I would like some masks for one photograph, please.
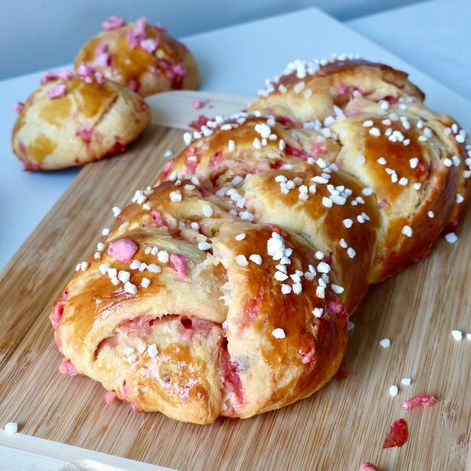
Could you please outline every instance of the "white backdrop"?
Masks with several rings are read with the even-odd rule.
[[[146,15],[151,21],[163,23],[175,36],[180,37],[239,23],[288,12],[312,6],[316,6],[341,20],[349,19],[384,10],[418,2],[418,0],[0,0],[1,9],[0,24],[0,79],[72,62],[76,52],[87,38],[97,33],[103,20],[113,13],[131,20]],[[289,31],[280,31],[280,39],[289,34]]]

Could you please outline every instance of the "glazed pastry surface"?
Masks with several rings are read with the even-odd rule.
[[[120,18],[111,17],[103,23],[104,31],[87,41],[80,50],[75,60],[75,68],[83,64],[90,64],[110,79],[121,84],[143,96],[147,96],[168,90],[195,89],[199,86],[199,72],[195,59],[189,50],[181,43],[168,34],[162,26],[149,24],[146,19],[142,18],[133,23],[128,24]]]
[[[323,64],[295,63],[287,75],[269,84],[269,90],[250,106],[252,111],[208,122],[198,131],[185,134],[186,150],[166,164],[154,186],[137,192],[131,204],[122,210],[95,254],[77,266],[77,272],[58,298],[51,313],[57,345],[66,358],[63,369],[99,380],[112,395],[131,403],[136,410],[161,412],[174,419],[203,424],[212,423],[220,416],[245,418],[284,406],[309,396],[331,380],[340,366],[346,348],[348,320],[372,284],[381,281],[426,255],[439,236],[454,229],[469,199],[469,171],[463,132],[450,116],[434,113],[424,106],[422,92],[407,80],[407,75],[386,66],[348,59]]]
[[[138,137],[150,122],[150,108],[140,96],[116,83],[105,79],[102,74],[89,66],[82,66],[75,74],[67,71],[47,74],[41,81],[40,87],[29,97],[25,103],[18,106],[19,114],[12,133],[12,141],[13,151],[23,163],[26,170],[54,170],[81,165],[110,156],[124,150],[127,145]]]

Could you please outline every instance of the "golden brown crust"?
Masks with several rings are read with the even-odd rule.
[[[178,420],[209,424],[221,416],[245,418],[290,404],[314,393],[336,374],[346,348],[348,319],[366,293],[370,283],[377,283],[425,255],[443,231],[454,225],[469,200],[469,160],[465,160],[464,135],[450,117],[432,112],[417,100],[385,105],[364,97],[354,103],[355,113],[341,113],[327,123],[290,126],[258,112],[239,114],[224,120],[220,117],[183,137],[189,146],[165,166],[154,187],[135,194],[134,202],[120,213],[100,250],[82,265],[54,306],[51,316],[59,348],[79,373],[93,377],[139,410],[158,411]],[[324,67],[323,75],[334,75],[351,69],[346,65]],[[381,69],[381,74],[396,74],[383,66],[367,65]],[[353,106],[345,102],[341,111]]]
[[[394,274],[413,261],[419,260],[428,254],[433,244],[443,231],[453,228],[469,200],[469,186],[465,177],[466,168],[464,148],[455,138],[453,134],[447,135],[446,131],[454,123],[448,116],[432,113],[417,103],[389,107],[387,116],[366,109],[364,114],[338,120],[331,128],[343,146],[336,160],[340,169],[354,176],[363,184],[372,189],[380,209],[382,227],[379,233],[380,243],[370,276],[370,283],[377,283]],[[411,237],[404,234],[408,226],[412,231]]]
[[[96,80],[91,71],[88,75],[83,77],[64,72],[64,79],[59,78],[56,74],[51,74],[38,89],[28,98],[20,112],[12,133],[13,152],[24,163],[26,170],[53,170],[82,165],[114,154],[123,150],[125,146],[137,138],[150,122],[150,109],[140,96],[111,81],[104,79]]]
[[[235,127],[230,130],[216,129],[211,136],[199,140],[188,148],[177,158],[167,164],[167,171],[162,173],[157,183],[170,178],[190,178],[194,173],[203,187],[220,192],[233,186],[229,183],[239,176],[254,175],[236,189],[244,199],[244,208],[238,211],[241,216],[247,209],[258,222],[277,225],[284,229],[296,233],[334,260],[334,266],[339,267],[339,283],[346,288],[344,303],[351,313],[366,292],[368,282],[367,277],[371,263],[371,245],[375,244],[378,221],[377,210],[373,199],[364,197],[365,201],[363,205],[335,204],[329,209],[322,204],[323,197],[331,197],[330,185],[336,188],[344,186],[353,193],[347,197],[352,200],[362,196],[361,187],[350,177],[323,167],[334,161],[339,151],[339,145],[332,139],[326,138],[320,133],[309,130],[297,130],[295,135],[287,128],[271,119],[271,133],[277,136],[277,140],[268,140],[266,145],[258,149],[254,148],[253,142],[261,137],[255,126],[266,125],[267,117],[251,117],[240,125],[233,120]],[[369,225],[356,224],[350,228],[335,222],[350,219],[354,220],[366,210],[370,215]],[[355,264],[350,264],[346,249],[338,244],[342,238],[350,241],[356,252]],[[286,194],[282,194],[277,177],[297,182],[295,188]],[[315,193],[310,193],[307,202],[299,199],[301,186],[314,187]],[[228,141],[235,142],[235,150],[228,150]],[[348,273],[344,283],[343,266]],[[321,176],[328,171],[328,181]],[[284,149],[280,150],[280,141],[285,143]]]
[[[174,89],[196,89],[199,85],[199,73],[197,64],[191,53],[183,44],[172,37],[161,27],[148,24],[144,18],[134,23],[127,24],[113,29],[107,30],[92,38],[81,48],[75,60],[76,69],[82,64],[90,64],[110,79],[138,93],[144,97],[161,92]]]
[[[280,292],[281,282],[273,278],[278,262],[265,255],[261,264],[238,265],[236,258],[243,255],[249,260],[252,254],[266,252],[267,243],[275,230],[283,234],[286,245],[292,249],[290,270],[308,270],[309,264],[318,264],[305,241],[272,227],[240,221],[229,213],[230,206],[220,197],[206,197],[195,187],[165,183],[148,193],[145,204],[158,209],[158,217],[140,204],[132,204],[118,216],[98,260],[90,257],[84,270],[77,273],[57,301],[52,316],[55,320],[59,309],[61,314],[56,325],[56,340],[63,354],[71,360],[76,370],[102,382],[107,389],[113,389],[121,399],[131,402],[140,410],[161,411],[174,418],[200,423],[210,423],[220,415],[243,417],[282,406],[312,393],[334,374],[340,363],[346,343],[346,317],[337,296],[329,289],[324,299],[316,297],[317,280],[304,280],[305,295],[288,297]],[[132,259],[160,267],[158,272],[130,268],[130,263],[121,263],[108,254],[110,244],[125,237],[139,246]],[[109,268],[130,273],[130,282],[137,286],[139,295],[127,294],[121,282],[115,286],[103,269],[104,264]],[[185,257],[185,277],[171,262],[175,253]],[[169,262],[163,261],[145,249],[156,247],[169,254]],[[197,241],[211,241],[211,252],[196,249]],[[313,318],[313,307],[321,307],[326,311],[321,319]],[[275,339],[271,333],[276,329],[283,329],[287,339]],[[182,202],[172,202],[169,195],[178,190],[183,196]],[[149,357],[149,347],[155,343],[159,353],[155,358]],[[212,216],[206,218],[204,207],[210,205]],[[151,280],[147,289],[140,286],[144,278]],[[246,234],[244,241],[235,240],[238,233]],[[191,228],[190,221],[200,224],[198,231]]]
[[[260,92],[261,96],[250,104],[249,110],[259,110],[265,113],[302,123],[307,121],[322,120],[330,116],[336,116],[336,108],[344,109],[347,114],[356,112],[356,103],[366,100],[376,102],[384,101],[393,104],[403,99],[410,99],[420,102],[426,97],[422,91],[408,80],[408,74],[383,64],[379,64],[357,59],[306,62],[296,61],[290,64],[282,76],[269,83],[266,89]]]

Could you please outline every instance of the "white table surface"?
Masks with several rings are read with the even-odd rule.
[[[412,67],[418,58],[413,53],[407,54],[410,65],[314,8],[198,35],[183,39],[194,53],[200,65],[202,73],[202,90],[253,95],[263,86],[264,79],[279,73],[288,62],[296,58],[322,58],[334,52],[349,52],[359,54],[368,59],[385,62],[408,71],[412,79],[428,92],[428,102],[431,106],[454,115],[466,127],[471,129],[471,106],[458,95]],[[6,263],[58,199],[76,175],[79,170],[70,170],[51,173],[30,173],[22,171],[22,165],[11,154],[10,135],[16,116],[12,111],[16,101],[25,99],[36,88],[42,72],[0,82],[0,141],[3,150],[0,180],[0,269]],[[371,23],[357,21],[352,25],[359,30],[374,30],[380,17],[382,24],[387,24],[387,15],[405,15],[406,8],[398,11],[372,17]],[[408,34],[410,44],[414,44],[413,32],[420,32],[415,22],[417,10],[421,5],[411,7],[415,13],[409,19],[409,25],[402,21],[401,26]],[[448,77],[430,65],[427,70],[431,76],[438,77],[448,84]],[[433,10],[439,18],[443,10],[434,6]],[[467,78],[463,76],[463,86],[469,84],[469,67]],[[453,58],[456,50],[449,50],[446,54]],[[383,46],[387,49],[391,41],[388,37]],[[447,21],[450,26],[450,36],[455,25]],[[394,32],[383,28],[389,35]],[[426,11],[430,4],[424,3]],[[450,41],[450,49],[455,44]],[[442,50],[447,44],[441,44]],[[463,54],[469,54],[469,48]]]
[[[390,51],[460,94],[471,101],[471,30],[470,26],[471,10],[471,0],[435,0],[364,17],[347,22],[346,25]]]

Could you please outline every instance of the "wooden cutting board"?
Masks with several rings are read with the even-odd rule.
[[[111,206],[125,206],[134,191],[152,183],[162,167],[164,151],[169,148],[176,152],[183,147],[182,131],[161,126],[168,123],[180,128],[200,113],[213,115],[242,108],[247,98],[204,95],[208,105],[202,110],[193,110],[189,104],[192,98],[204,94],[186,92],[153,98],[152,107],[162,105],[154,123],[124,155],[86,166],[61,198],[12,259],[0,277],[1,322],[0,339],[0,424],[17,420],[23,433],[120,456],[184,470],[357,470],[361,462],[370,461],[385,470],[471,470],[471,458],[469,449],[471,408],[471,341],[455,342],[450,334],[452,328],[471,333],[471,217],[470,212],[458,231],[461,240],[453,246],[441,240],[430,257],[381,285],[374,287],[353,318],[354,324],[345,361],[349,376],[345,381],[334,381],[312,397],[281,410],[244,420],[220,420],[209,427],[176,422],[158,414],[134,413],[124,402],[105,406],[104,391],[98,383],[83,377],[64,377],[56,371],[61,358],[55,347],[48,315],[52,302],[74,270],[74,265],[92,251],[100,233],[112,220]],[[403,448],[381,450],[384,437],[392,421],[405,416],[409,424],[411,438]],[[435,394],[440,400],[433,408],[404,413],[401,408],[402,401],[418,393]],[[399,396],[391,398],[388,391],[392,383],[400,386]],[[380,348],[378,341],[386,336],[393,343],[389,349]],[[412,377],[411,387],[399,385],[402,377]]]

